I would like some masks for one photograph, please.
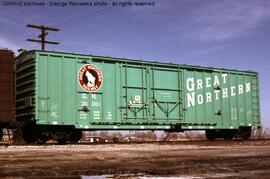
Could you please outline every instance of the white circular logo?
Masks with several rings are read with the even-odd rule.
[[[78,81],[80,85],[85,91],[90,92],[94,92],[100,89],[102,85],[103,81],[103,77],[102,73],[99,68],[93,65],[89,64],[82,66],[79,71],[77,76],[78,80]]]

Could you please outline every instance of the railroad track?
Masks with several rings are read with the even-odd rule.
[[[229,141],[219,140],[212,141],[204,140],[193,140],[185,141],[187,140],[181,141],[150,141],[130,142],[93,142],[95,143],[87,142],[69,143],[63,145],[108,145],[114,144],[118,145],[147,144],[166,145],[194,145],[209,146],[228,145],[245,145],[249,144],[254,145],[270,145],[270,139],[251,139],[247,140],[233,140]],[[0,142],[0,146],[39,146],[58,145],[62,145],[64,144],[58,144],[57,142],[51,141],[44,144],[29,144],[22,142],[2,142],[4,141]]]

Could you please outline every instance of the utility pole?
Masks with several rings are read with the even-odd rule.
[[[47,41],[46,42],[45,37],[50,33],[46,31],[54,31],[56,32],[60,30],[57,28],[49,27],[42,25],[40,26],[28,24],[26,27],[38,29],[41,31],[40,35],[37,37],[41,39],[40,40],[34,39],[27,39],[27,41],[41,43],[41,50],[45,50],[45,44],[50,44],[57,45],[60,43],[52,41]]]

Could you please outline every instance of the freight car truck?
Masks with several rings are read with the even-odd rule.
[[[260,126],[259,88],[257,72],[241,71],[164,63],[132,60],[128,59],[89,55],[42,51],[28,51],[20,55],[16,62],[16,120],[23,124],[23,138],[28,142],[45,141],[52,138],[62,143],[69,141],[79,141],[82,130],[162,130],[172,132],[181,132],[187,130],[205,130],[207,139],[211,140],[220,137],[230,140],[238,134],[245,139],[250,138],[251,128]]]

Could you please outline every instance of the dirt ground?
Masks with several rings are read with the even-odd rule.
[[[80,145],[55,145],[33,146],[0,146],[0,178],[82,178],[86,179],[93,178],[154,178],[158,177],[163,178],[175,177],[188,178],[270,178],[270,141],[266,142],[238,142],[236,143],[212,142],[205,144],[198,143],[190,144],[167,144],[163,145],[155,144],[128,144]]]

